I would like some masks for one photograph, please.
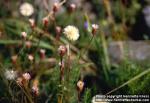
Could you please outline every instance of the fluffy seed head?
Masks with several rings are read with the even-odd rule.
[[[74,41],[76,41],[79,37],[79,30],[74,26],[70,25],[64,28],[64,32],[63,32],[68,39]]]
[[[6,78],[6,79],[11,80],[12,80],[16,79],[17,75],[17,72],[12,70],[6,70],[4,74]]]
[[[30,16],[34,13],[34,9],[32,5],[31,4],[26,2],[27,3],[23,3],[20,7],[20,13],[24,16]]]

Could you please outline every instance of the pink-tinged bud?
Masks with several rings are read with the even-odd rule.
[[[55,30],[56,32],[56,39],[59,40],[62,30],[63,29],[59,26],[56,26]]]
[[[28,73],[24,73],[22,76],[24,80],[29,81],[31,78],[30,74]]]
[[[77,89],[79,92],[83,92],[82,91],[84,87],[84,82],[80,80],[77,82]]]
[[[97,24],[92,24],[92,34],[95,35],[99,27]]]
[[[33,94],[37,96],[39,95],[39,88],[37,86],[33,86],[32,89]]]
[[[62,30],[63,29],[59,26],[56,26],[55,31],[56,29],[56,34],[60,34]]]
[[[31,61],[35,60],[34,59],[33,55],[29,54],[28,57],[29,60]]]
[[[60,47],[59,45],[58,51],[60,56],[64,56],[66,54],[67,50],[66,46],[61,45]]]
[[[45,58],[45,54],[46,50],[44,49],[40,49],[40,58],[43,59]]]
[[[57,3],[54,3],[53,7],[53,11],[54,13],[58,11],[60,7],[61,6]]]
[[[25,44],[26,48],[30,49],[32,45],[33,44],[29,41],[26,41]]]
[[[23,39],[26,39],[27,35],[27,33],[26,32],[22,32],[21,35]]]
[[[32,91],[34,95],[38,96],[39,94],[39,87],[38,89],[39,82],[36,78],[33,82]]]
[[[32,29],[35,27],[35,20],[33,19],[29,19],[29,22]]]
[[[15,64],[16,64],[18,56],[16,55],[15,55],[11,57],[12,63]]]
[[[74,12],[76,8],[76,5],[74,4],[70,4],[68,10],[70,13]]]
[[[47,27],[49,23],[49,18],[48,17],[44,17],[42,20],[44,26]]]

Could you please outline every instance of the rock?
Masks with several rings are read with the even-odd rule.
[[[110,58],[112,63],[117,63],[121,62],[124,58],[129,58],[130,60],[139,61],[149,61],[150,59],[150,42],[144,41],[120,41],[116,42],[111,42],[108,46],[108,50]]]

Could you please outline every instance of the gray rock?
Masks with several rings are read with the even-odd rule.
[[[150,42],[144,41],[119,41],[117,42],[111,42],[108,46],[108,50],[111,62],[114,63],[120,63],[123,59],[127,58],[131,60],[138,61],[149,61],[150,59]]]

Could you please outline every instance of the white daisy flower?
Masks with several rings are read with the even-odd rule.
[[[79,37],[79,32],[78,28],[77,28],[74,26],[70,25],[64,28],[64,32],[63,32],[65,35],[69,40],[76,41]]]
[[[6,78],[6,79],[11,80],[12,80],[16,79],[17,75],[17,72],[12,70],[6,70],[4,74]]]
[[[32,5],[29,3],[26,2],[24,3],[20,6],[20,13],[24,16],[30,16],[34,13],[34,9]]]

